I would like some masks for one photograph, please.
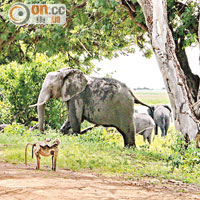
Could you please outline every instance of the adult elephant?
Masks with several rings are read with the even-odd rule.
[[[139,101],[125,84],[111,78],[97,78],[86,76],[79,70],[75,69],[65,68],[57,71],[48,73],[43,83],[38,99],[37,105],[39,121],[39,128],[41,132],[44,131],[44,104],[51,98],[57,98],[62,97],[62,101],[66,102],[66,105],[69,113],[69,117],[63,125],[61,130],[66,135],[71,127],[74,134],[80,134],[81,123],[84,119],[97,125],[102,125],[106,127],[115,127],[123,136],[125,146],[135,146],[135,130],[133,120],[134,106],[134,102],[149,107],[149,106]]]
[[[161,131],[161,136],[166,136],[167,134],[168,129],[169,127],[171,115],[171,108],[167,105],[159,105],[155,106],[151,106],[151,109],[148,109],[148,112],[150,116],[154,119],[156,125],[155,128],[155,135],[158,135],[158,127],[160,127]]]

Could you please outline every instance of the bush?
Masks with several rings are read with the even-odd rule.
[[[20,124],[13,123],[13,124],[8,126],[4,129],[5,133],[11,135],[9,134],[16,135],[21,135],[21,136],[32,132],[28,131],[30,130],[27,130],[25,126]]]
[[[170,156],[168,157],[167,161],[167,165],[171,167],[171,172],[174,172],[175,169],[181,169],[181,171],[187,173],[191,173],[195,172],[196,174],[200,174],[199,170],[200,164],[200,149],[197,149],[194,141],[191,144],[187,145],[185,139],[183,135],[177,135],[170,147],[171,147],[172,152]]]

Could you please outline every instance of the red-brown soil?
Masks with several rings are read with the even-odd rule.
[[[177,181],[173,180],[167,181],[169,180],[160,181],[156,179],[151,179],[147,178],[142,180],[124,180],[121,178],[111,177],[107,177],[91,172],[85,171],[79,172],[75,172],[68,170],[59,169],[55,172],[50,171],[48,167],[42,166],[44,170],[37,171],[33,169],[33,166],[27,166],[20,164],[11,164],[3,162],[0,162],[0,199],[5,200],[16,200],[14,199],[23,200],[23,199],[30,200],[54,200],[52,199],[61,200],[99,200],[97,199],[106,200],[123,200],[127,199],[134,200],[142,200],[146,199],[151,200],[165,200],[200,199],[200,188],[194,185],[190,185]]]

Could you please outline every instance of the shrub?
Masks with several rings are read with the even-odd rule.
[[[168,157],[167,161],[167,165],[171,167],[171,172],[174,172],[175,169],[181,169],[182,172],[191,173],[195,172],[195,173],[199,174],[200,160],[200,149],[197,149],[195,146],[195,142],[193,142],[187,146],[186,143],[185,139],[183,135],[178,134],[178,135],[174,136],[177,137],[172,141],[174,141],[171,145],[170,147],[172,151],[171,155]]]
[[[5,133],[11,135],[9,134],[16,135],[24,135],[30,133],[30,131],[26,129],[27,128],[23,125],[14,123],[13,124],[8,126],[4,129]]]

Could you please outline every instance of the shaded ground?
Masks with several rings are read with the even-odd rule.
[[[110,178],[89,172],[74,172],[67,170],[59,169],[55,172],[49,171],[49,168],[43,166],[43,170],[39,171],[33,170],[33,166],[26,167],[22,164],[16,165],[3,162],[0,162],[0,199],[5,200],[10,200],[17,199],[22,200],[24,199],[29,200],[33,199],[44,200],[60,199],[75,200],[91,200],[95,199],[112,200],[112,199],[121,200],[129,199],[134,200],[142,200],[146,199],[151,200],[168,200],[191,199],[200,199],[200,188],[193,185],[188,185],[178,181],[173,180],[169,181],[160,181],[156,179],[151,179],[132,181],[124,181],[118,178]]]

